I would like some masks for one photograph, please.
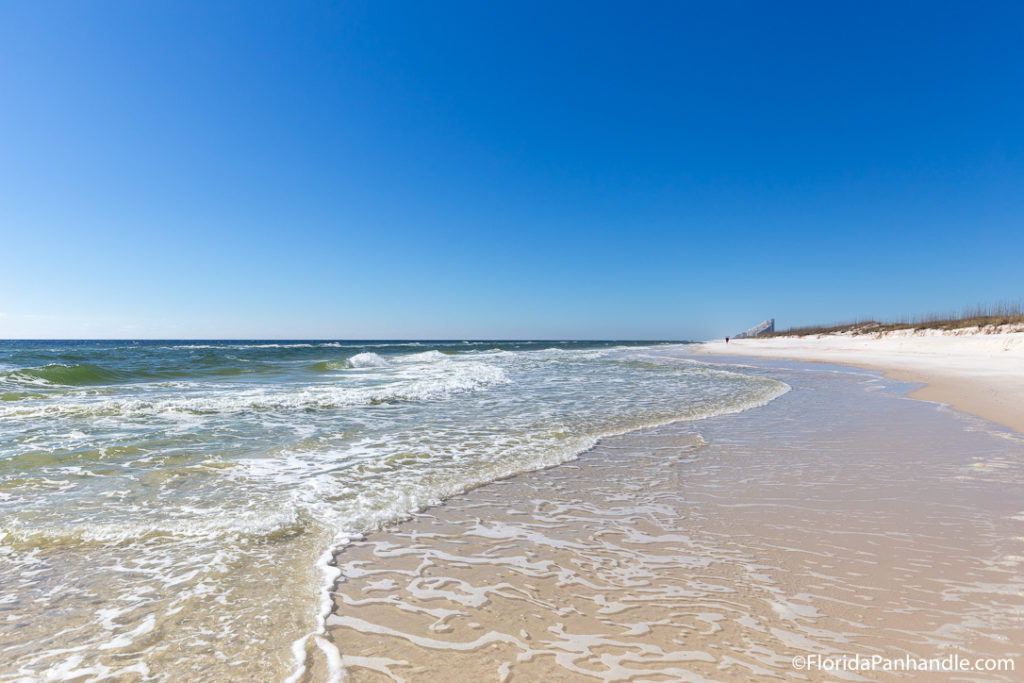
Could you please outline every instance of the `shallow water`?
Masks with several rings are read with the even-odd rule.
[[[906,387],[872,373],[823,365],[705,358],[732,370],[770,377],[791,385],[793,390],[764,407],[734,415],[670,425],[605,439],[577,461],[480,487],[344,549],[337,557],[340,574],[328,627],[351,681],[890,680],[1020,680],[1024,655],[1024,438],[976,418],[902,396]],[[796,670],[792,657],[810,655],[939,658],[955,653],[963,657],[1014,658],[1017,671],[942,674]]]
[[[300,674],[319,639],[332,570],[324,561],[348,540],[479,484],[570,460],[605,436],[665,423],[732,413],[766,403],[788,390],[783,382],[681,359],[678,346],[604,343],[500,342],[205,342],[1,342],[0,361],[0,679],[117,677],[127,679],[277,680]]]

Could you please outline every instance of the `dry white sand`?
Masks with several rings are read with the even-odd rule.
[[[927,386],[912,393],[912,397],[948,404],[961,411],[976,415],[1024,433],[1024,331],[983,333],[975,328],[955,331],[927,330],[903,330],[877,335],[870,334],[850,335],[843,334],[732,340],[727,344],[722,340],[710,341],[693,348],[698,353],[780,358],[841,364],[885,371],[893,379],[923,383]]]

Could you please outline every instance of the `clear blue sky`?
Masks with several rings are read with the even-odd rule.
[[[771,315],[787,325],[931,312],[1024,297],[1024,3],[716,2],[617,3],[369,2],[362,3],[126,2],[3,2],[0,17],[0,337],[703,338],[733,333]]]

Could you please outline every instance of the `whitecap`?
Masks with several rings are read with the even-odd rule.
[[[385,367],[389,365],[387,360],[375,353],[371,352],[363,352],[351,357],[349,361],[353,368]]]

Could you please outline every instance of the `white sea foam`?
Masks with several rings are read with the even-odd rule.
[[[332,672],[340,672],[339,655],[322,641],[325,596],[334,572],[325,559],[339,543],[482,483],[571,460],[606,436],[682,419],[697,419],[759,405],[787,390],[781,383],[703,367],[642,358],[628,347],[589,349],[496,349],[450,354],[434,349],[384,356],[364,348],[348,360],[354,369],[312,373],[314,364],[330,370],[339,357],[304,345],[258,345],[259,361],[279,369],[267,375],[193,378],[106,387],[39,390],[37,400],[0,402],[0,504],[5,520],[0,531],[0,558],[20,610],[67,614],[68,628],[92,655],[71,666],[45,633],[25,633],[12,647],[30,676],[40,677],[52,667],[100,672],[147,665],[158,680],[180,667],[239,665],[224,677],[263,678],[246,667],[256,633],[262,643],[258,658],[284,656],[280,678],[295,670],[290,662],[320,656]],[[110,577],[108,592],[88,598],[70,589],[54,565],[87,566]],[[203,356],[231,366],[253,358],[213,343]],[[192,347],[165,350],[186,366],[193,361]],[[147,644],[155,631],[174,646],[160,650]],[[145,623],[146,614],[157,614],[153,627]],[[209,644],[216,641],[220,651],[212,657]],[[53,596],[33,603],[31,595]]]
[[[437,350],[428,351],[400,356],[395,361],[405,363],[416,362],[433,362],[447,360],[449,356]]]
[[[267,411],[321,410],[405,400],[420,401],[442,400],[461,393],[471,392],[508,381],[504,370],[494,365],[461,363],[445,367],[433,374],[394,376],[395,380],[385,384],[362,386],[345,386],[333,384],[316,384],[297,388],[279,387],[234,388],[208,391],[189,396],[155,394],[152,398],[108,398],[84,392],[75,395],[72,401],[65,395],[58,401],[36,402],[26,406],[23,402],[6,402],[0,405],[0,418],[51,418],[63,416],[142,416],[185,414],[210,414]],[[385,367],[381,365],[369,365],[373,360],[362,359],[360,367]],[[183,383],[168,383],[163,386],[181,388]],[[358,356],[350,359],[354,365]]]
[[[181,508],[180,512],[188,513],[189,517],[172,517],[156,514],[142,515],[143,509],[124,509],[126,519],[116,519],[109,522],[98,522],[85,520],[52,521],[44,520],[38,523],[28,523],[17,520],[0,528],[0,542],[43,544],[83,542],[116,544],[143,540],[154,537],[174,537],[184,539],[212,539],[229,537],[264,538],[282,534],[301,532],[308,520],[303,520],[298,509],[282,507],[275,510],[233,510],[214,506],[202,510]]]
[[[385,367],[389,365],[388,361],[376,353],[370,352],[364,352],[352,356],[349,360],[353,368],[362,368]]]

